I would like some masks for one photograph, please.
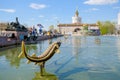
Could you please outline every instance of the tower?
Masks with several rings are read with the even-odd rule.
[[[117,23],[116,28],[118,32],[120,29],[120,13],[119,11],[117,18]]]
[[[118,14],[118,25],[120,25],[120,11]]]
[[[75,13],[75,14],[72,18],[72,23],[81,23],[81,18],[79,17],[79,13],[77,9]]]

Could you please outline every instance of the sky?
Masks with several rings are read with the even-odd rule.
[[[117,22],[117,16],[120,11],[120,0],[0,0],[0,22],[15,22],[15,18],[18,17],[20,23],[24,25],[26,25],[30,27],[34,26],[37,27],[37,24],[42,24],[47,31],[50,25],[54,25],[56,27],[57,24],[60,23],[67,24],[72,23],[72,18],[74,15],[76,10],[80,11],[79,12],[79,15],[82,19],[82,23],[95,23],[98,21],[112,21]]]

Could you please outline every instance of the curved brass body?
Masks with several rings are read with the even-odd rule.
[[[22,41],[21,50],[22,50],[18,57],[21,58],[19,57],[24,57],[25,56],[28,60],[27,64],[28,63],[32,62],[36,62],[34,63],[40,65],[41,69],[41,75],[43,71],[42,70],[44,67],[46,61],[50,59],[53,55],[59,51],[59,48],[61,44],[61,42],[55,42],[50,45],[46,50],[46,51],[39,56],[37,56],[34,54],[31,56],[27,55],[26,48],[25,50],[25,45],[24,41]]]

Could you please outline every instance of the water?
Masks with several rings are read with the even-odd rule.
[[[120,78],[120,37],[110,36],[89,36],[87,37],[70,37],[66,38],[62,37],[57,39],[42,41],[37,44],[26,45],[28,54],[30,55],[33,53],[37,53],[35,54],[39,55],[50,45],[48,44],[57,40],[61,40],[62,42],[62,44],[60,48],[60,52],[59,54],[55,54],[50,60],[46,62],[45,69],[46,69],[45,76],[40,76],[40,70],[39,66],[35,65],[34,64],[34,63],[27,64],[26,62],[27,60],[26,58],[20,59],[17,56],[19,55],[21,47],[17,47],[3,51],[0,52],[0,80],[119,80]]]

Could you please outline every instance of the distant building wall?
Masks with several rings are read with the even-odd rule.
[[[120,11],[118,14],[118,25],[120,25]]]
[[[75,14],[72,18],[72,23],[66,24],[60,24],[56,25],[59,27],[59,32],[62,34],[74,34],[75,32],[75,35],[78,31],[78,34],[81,34],[82,31],[83,33],[84,27],[88,26],[90,30],[98,30],[99,28],[97,24],[96,23],[92,24],[81,23],[81,19],[83,18],[79,17],[79,13],[77,9],[75,13]]]
[[[58,24],[57,26],[59,27],[59,32],[62,34],[73,34],[76,28],[77,29],[83,30],[84,28],[84,26],[82,26],[86,24]],[[96,30],[99,29],[98,25],[96,24],[87,24],[88,25],[88,29],[92,29]]]
[[[0,31],[3,31],[7,28],[8,24],[9,23],[0,23]]]
[[[117,34],[120,34],[120,13],[119,11],[118,15],[117,19],[118,17],[116,26],[117,32],[116,30]]]

